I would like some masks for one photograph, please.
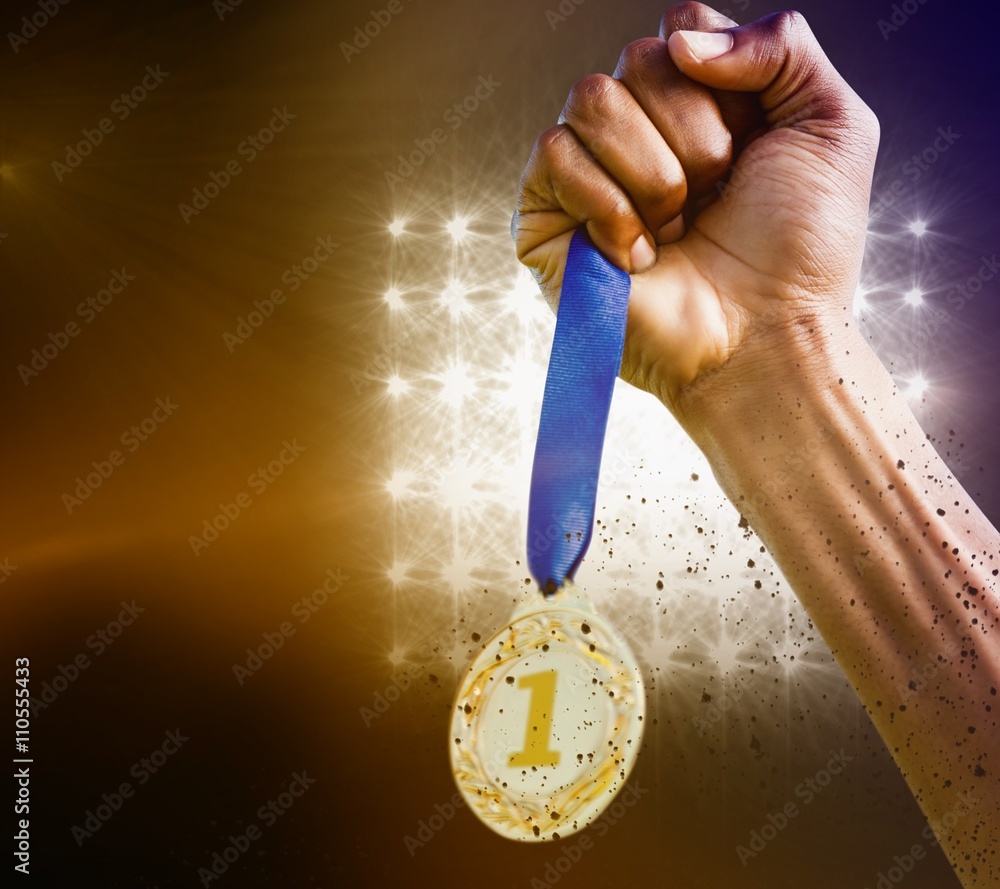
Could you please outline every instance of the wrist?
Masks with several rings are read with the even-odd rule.
[[[721,366],[699,376],[689,384],[673,392],[660,390],[660,399],[676,417],[686,432],[699,442],[733,430],[734,420],[754,425],[767,422],[771,414],[786,412],[782,401],[793,396],[817,407],[832,393],[841,393],[848,379],[854,378],[858,385],[845,389],[861,397],[870,374],[889,375],[853,321],[832,313],[813,312],[772,324],[751,333]]]
[[[759,486],[777,464],[814,454],[820,445],[866,422],[895,425],[916,424],[883,366],[851,319],[814,314],[763,330],[748,338],[723,367],[700,378],[671,399],[663,399],[688,434],[704,452],[728,495],[734,499],[748,486]],[[893,416],[882,415],[887,409]]]

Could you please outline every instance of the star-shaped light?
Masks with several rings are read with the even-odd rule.
[[[463,240],[468,233],[468,218],[461,216],[456,216],[446,224],[446,230],[455,242],[459,242]]]

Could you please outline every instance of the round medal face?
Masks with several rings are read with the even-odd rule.
[[[640,670],[626,643],[609,624],[592,612],[576,588],[568,585],[552,600],[535,602],[515,615],[505,629],[492,638],[472,664],[459,688],[452,720],[451,759],[455,779],[471,810],[490,828],[510,839],[539,841],[564,837],[586,827],[609,805],[625,781],[637,755],[642,733],[645,702]]]

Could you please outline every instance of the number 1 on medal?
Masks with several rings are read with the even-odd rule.
[[[520,677],[517,688],[530,688],[531,696],[523,750],[509,755],[509,763],[510,767],[533,767],[556,766],[560,760],[560,752],[549,749],[554,701],[558,675],[556,671],[547,671]]]

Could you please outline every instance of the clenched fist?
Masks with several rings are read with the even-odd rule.
[[[742,27],[701,3],[679,3],[663,17],[659,38],[640,39],[625,48],[613,77],[595,73],[574,85],[557,124],[539,137],[521,181],[513,229],[519,259],[531,268],[551,305],[557,302],[571,235],[582,224],[609,261],[634,275],[622,377],[660,397],[683,421],[710,409],[715,379],[725,380],[734,356],[751,347],[766,356],[806,330],[853,322],[851,307],[864,249],[872,173],[879,139],[876,116],[834,70],[799,13],[777,13]],[[767,371],[757,366],[748,382],[767,390]]]
[[[742,27],[699,3],[682,3],[665,15],[659,39],[640,40],[626,47],[614,76],[592,75],[575,84],[557,125],[540,136],[522,179],[513,230],[520,259],[533,270],[551,304],[558,299],[570,239],[581,224],[608,259],[633,275],[622,376],[661,397],[705,454],[725,494],[764,542],[857,693],[920,804],[965,888],[1000,886],[1000,782],[996,782],[996,691],[1000,683],[1000,582],[997,578],[1000,535],[938,455],[853,320],[852,303],[863,255],[878,129],[874,115],[834,70],[799,14],[782,12]],[[934,674],[899,707],[899,681],[934,652]],[[961,799],[981,800],[958,830],[947,827]]]

